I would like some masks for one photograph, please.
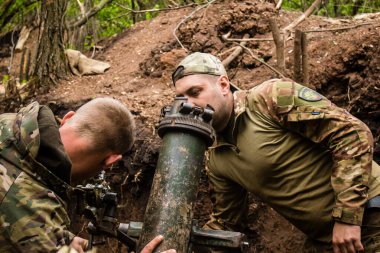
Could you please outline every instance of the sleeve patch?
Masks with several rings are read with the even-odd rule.
[[[322,100],[323,97],[317,92],[309,88],[305,87],[304,87],[298,92],[298,96],[299,98],[309,102],[316,102]]]

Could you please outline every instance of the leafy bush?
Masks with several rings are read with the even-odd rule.
[[[315,14],[332,17],[352,16],[363,13],[369,13],[380,12],[380,0],[370,0],[372,1],[364,0],[331,0],[327,1],[323,1],[320,10]],[[289,1],[284,1],[282,7],[287,10],[299,10],[303,11],[307,9],[315,0],[287,0]]]

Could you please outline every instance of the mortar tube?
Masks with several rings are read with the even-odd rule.
[[[208,138],[201,134],[197,133],[197,123],[192,119],[195,123],[191,125],[190,130],[186,124],[182,127],[183,119],[180,119],[177,127],[170,126],[163,136],[163,143],[160,152],[149,200],[144,218],[144,224],[138,247],[138,252],[157,235],[163,235],[165,239],[154,252],[161,252],[170,249],[175,249],[179,253],[187,253],[191,235],[193,214],[193,208],[196,198],[200,175],[204,162],[204,155],[206,149],[213,137],[209,136]],[[203,132],[205,123],[201,121],[202,124]],[[213,131],[210,124],[209,128]]]

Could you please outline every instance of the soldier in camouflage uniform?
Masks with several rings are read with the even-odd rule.
[[[134,139],[134,121],[130,112],[122,103],[110,98],[97,98],[85,104],[75,112],[70,112],[65,115],[59,127],[51,110],[45,106],[41,106],[35,102],[22,109],[17,113],[7,113],[0,115],[0,252],[56,252],[65,245],[69,245],[79,252],[83,252],[86,246],[86,240],[74,236],[68,229],[70,222],[64,201],[69,200],[72,189],[70,185],[71,181],[79,181],[97,174],[103,169],[109,167],[121,158],[122,154],[130,150]],[[154,242],[156,246],[162,238]],[[145,253],[153,251],[148,249]]]
[[[209,105],[215,109],[213,126],[218,134],[216,143],[209,149],[208,174],[212,188],[213,210],[210,221],[205,225],[209,229],[242,230],[248,210],[247,192],[253,192],[265,202],[307,235],[308,239],[304,247],[304,252],[361,252],[364,248],[366,252],[380,251],[380,172],[380,166],[372,161],[373,149],[373,138],[367,126],[345,110],[336,106],[317,92],[289,80],[276,79],[267,81],[247,91],[240,90],[229,82],[226,72],[220,60],[210,54],[194,53],[182,60],[172,76],[177,95],[186,96],[191,103],[203,107]]]

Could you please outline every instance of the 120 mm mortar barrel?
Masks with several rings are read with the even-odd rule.
[[[169,249],[176,249],[178,253],[187,253],[192,227],[193,207],[196,197],[200,174],[204,161],[204,155],[206,148],[212,144],[215,139],[215,134],[211,124],[213,112],[210,108],[201,108],[187,103],[187,98],[177,96],[172,106],[163,108],[158,129],[158,134],[163,140],[148,204],[145,215],[143,230],[140,239],[138,253],[150,241],[156,236],[160,234],[164,236],[165,240],[154,252],[158,252]]]

